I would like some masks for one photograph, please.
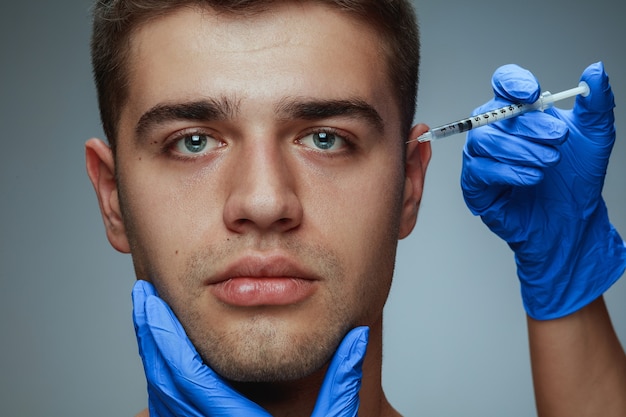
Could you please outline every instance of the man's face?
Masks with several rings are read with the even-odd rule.
[[[357,22],[321,5],[278,5],[272,11],[245,18],[186,8],[145,24],[132,36],[129,99],[120,118],[116,165],[124,223],[138,278],[153,282],[161,296],[172,308],[204,360],[224,377],[242,382],[299,379],[324,366],[349,328],[380,323],[392,276],[397,241],[411,226],[403,225],[404,165],[398,109],[387,80],[387,69],[376,34]]]

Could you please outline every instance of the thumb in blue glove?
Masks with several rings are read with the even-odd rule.
[[[549,319],[565,316],[585,306],[603,293],[623,272],[626,265],[626,250],[624,243],[610,223],[601,193],[609,157],[615,138],[613,109],[614,102],[607,76],[601,62],[587,67],[581,78],[591,87],[588,97],[578,96],[573,111],[550,109],[545,112],[533,112],[471,131],[464,149],[463,168],[461,183],[466,203],[473,213],[480,216],[489,228],[508,243],[515,253],[524,304],[529,315],[537,319]],[[496,70],[492,80],[496,98],[475,111],[479,113],[513,102],[532,103],[539,97],[540,87],[532,73],[514,65],[508,65]]]
[[[145,281],[138,281],[133,290],[133,316],[138,343],[148,384],[150,417],[189,416],[232,416],[271,417],[268,412],[236,391],[209,367],[204,364],[172,311],[158,296],[153,286]],[[367,346],[368,328],[362,327],[353,330],[344,338],[330,363],[312,416],[353,417],[357,415],[359,400],[358,396],[362,375],[361,368]]]

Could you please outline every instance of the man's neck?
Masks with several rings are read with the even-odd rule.
[[[304,379],[296,381],[269,383],[234,383],[233,387],[243,395],[252,401],[260,405],[274,417],[291,416],[310,416],[314,408],[318,392],[322,382],[325,370],[319,372]]]

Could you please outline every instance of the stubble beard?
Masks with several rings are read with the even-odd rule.
[[[233,259],[229,254],[237,252],[224,244],[200,251],[190,258],[183,277],[178,281],[184,284],[183,294],[193,294],[188,300],[169,299],[167,293],[161,294],[171,306],[203,361],[224,378],[238,382],[277,382],[299,380],[321,369],[330,359],[346,333],[357,325],[354,312],[341,289],[345,287],[345,275],[336,255],[322,247],[305,246],[299,243],[290,242],[286,247],[289,254],[295,259],[304,260],[307,265],[315,265],[317,272],[331,288],[324,287],[326,297],[318,310],[318,314],[306,323],[290,323],[290,314],[275,314],[259,309],[226,329],[211,325],[220,317],[206,317],[193,304],[199,301],[198,285],[206,276],[207,266],[220,259]],[[352,299],[352,305],[361,301]]]
[[[334,323],[322,326],[323,331],[315,330],[298,332],[298,334],[288,333],[281,328],[281,324],[265,317],[254,317],[241,325],[237,329],[221,335],[209,332],[203,328],[195,329],[201,322],[192,323],[190,327],[190,338],[205,363],[226,379],[238,382],[281,382],[298,380],[310,375],[319,370],[328,362],[350,326],[340,322],[337,315],[333,315]]]

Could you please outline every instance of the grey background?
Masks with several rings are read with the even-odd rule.
[[[145,383],[132,329],[130,293],[134,278],[130,258],[111,249],[105,237],[96,200],[85,173],[83,142],[91,136],[102,136],[88,59],[89,0],[30,1],[0,4],[0,253],[0,416],[131,416],[146,405]],[[391,401],[407,416],[535,416],[524,319],[512,256],[505,244],[491,234],[465,208],[458,184],[463,136],[432,144],[434,152],[419,221],[413,235],[400,243],[396,278],[386,313],[384,384]],[[490,97],[490,75],[499,65],[514,62],[534,71],[545,89],[555,92],[575,86],[583,69],[590,63],[603,59],[617,97],[618,140],[611,159],[604,193],[614,225],[626,236],[626,110],[621,104],[626,102],[625,5],[617,0],[529,0],[522,2],[417,0],[423,38],[423,61],[417,119],[435,126],[462,117]],[[626,341],[626,280],[621,280],[606,295],[622,343]]]

